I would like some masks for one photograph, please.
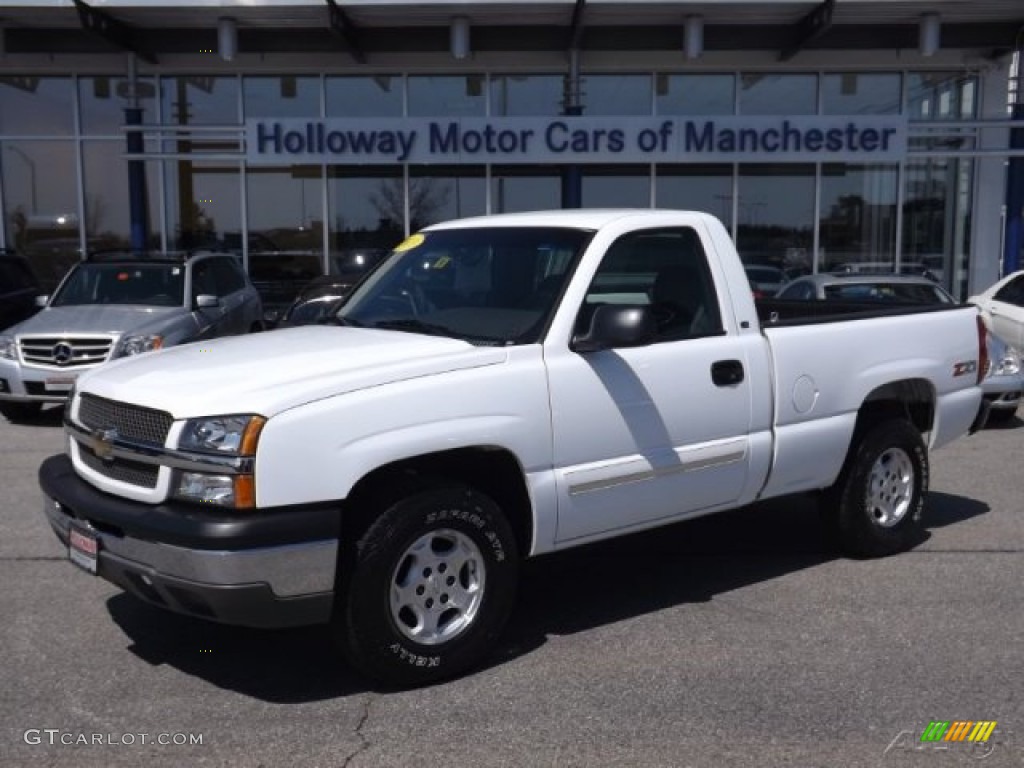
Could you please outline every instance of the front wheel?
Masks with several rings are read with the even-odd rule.
[[[835,485],[824,496],[823,501],[842,550],[855,557],[880,557],[908,549],[919,539],[924,495],[928,489],[929,469],[927,451],[917,430],[905,419],[892,419],[875,424],[860,434]]]
[[[476,664],[492,647],[512,610],[518,574],[518,551],[512,530],[497,504],[485,495],[462,485],[416,492],[392,505],[368,529],[358,542],[344,594],[335,615],[335,630],[347,656],[359,670],[386,685],[404,687],[420,685],[455,676]]]

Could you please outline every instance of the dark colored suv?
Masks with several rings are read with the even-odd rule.
[[[25,258],[0,249],[0,330],[5,329],[33,315],[39,308],[36,304],[36,297],[43,293],[38,281]]]

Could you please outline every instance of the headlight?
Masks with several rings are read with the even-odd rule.
[[[115,357],[130,356],[162,348],[163,344],[163,336],[152,334],[134,334],[123,336],[119,341]]]
[[[266,420],[262,417],[253,415],[229,415],[223,416],[198,418],[186,421],[178,443],[179,449],[203,452],[224,453],[248,456],[254,455],[259,434]]]
[[[257,415],[227,415],[192,419],[186,421],[178,441],[179,450],[246,458],[255,456],[259,436],[267,419]],[[222,474],[212,467],[210,472],[183,470],[176,473],[174,481],[174,495],[183,500],[237,509],[249,509],[255,507],[255,476],[250,472]]]
[[[215,475],[203,473],[183,471],[177,476],[175,496],[183,500],[237,509],[249,509],[255,506],[254,480],[252,475]]]
[[[15,338],[13,336],[4,334],[5,335],[0,335],[0,358],[11,359],[16,359],[17,355]]]
[[[1003,356],[993,365],[992,376],[1016,375],[1020,373],[1021,369],[1021,359],[1019,354],[1013,349],[1007,349]]]

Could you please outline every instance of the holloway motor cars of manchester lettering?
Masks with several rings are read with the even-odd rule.
[[[906,117],[894,116],[800,116],[796,117],[726,117],[702,118],[626,117],[495,118],[253,119],[246,122],[246,159],[254,165],[302,162],[353,164],[380,162],[421,163],[536,163],[548,161],[573,162],[685,162],[738,161],[769,158],[792,161],[897,161],[906,153]]]

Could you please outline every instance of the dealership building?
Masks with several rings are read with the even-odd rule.
[[[1018,0],[707,0],[513,0],[439,3],[368,0],[21,0],[0,5],[0,246],[26,255],[48,287],[85,252],[108,248],[171,250],[211,246],[239,252],[246,265],[308,252],[325,271],[335,255],[362,248],[390,248],[411,231],[441,220],[482,214],[564,207],[652,207],[708,211],[730,228],[744,261],[803,271],[863,269],[927,270],[962,300],[1020,265],[1024,206],[1024,90],[1016,63],[1024,43],[1024,5]]]

